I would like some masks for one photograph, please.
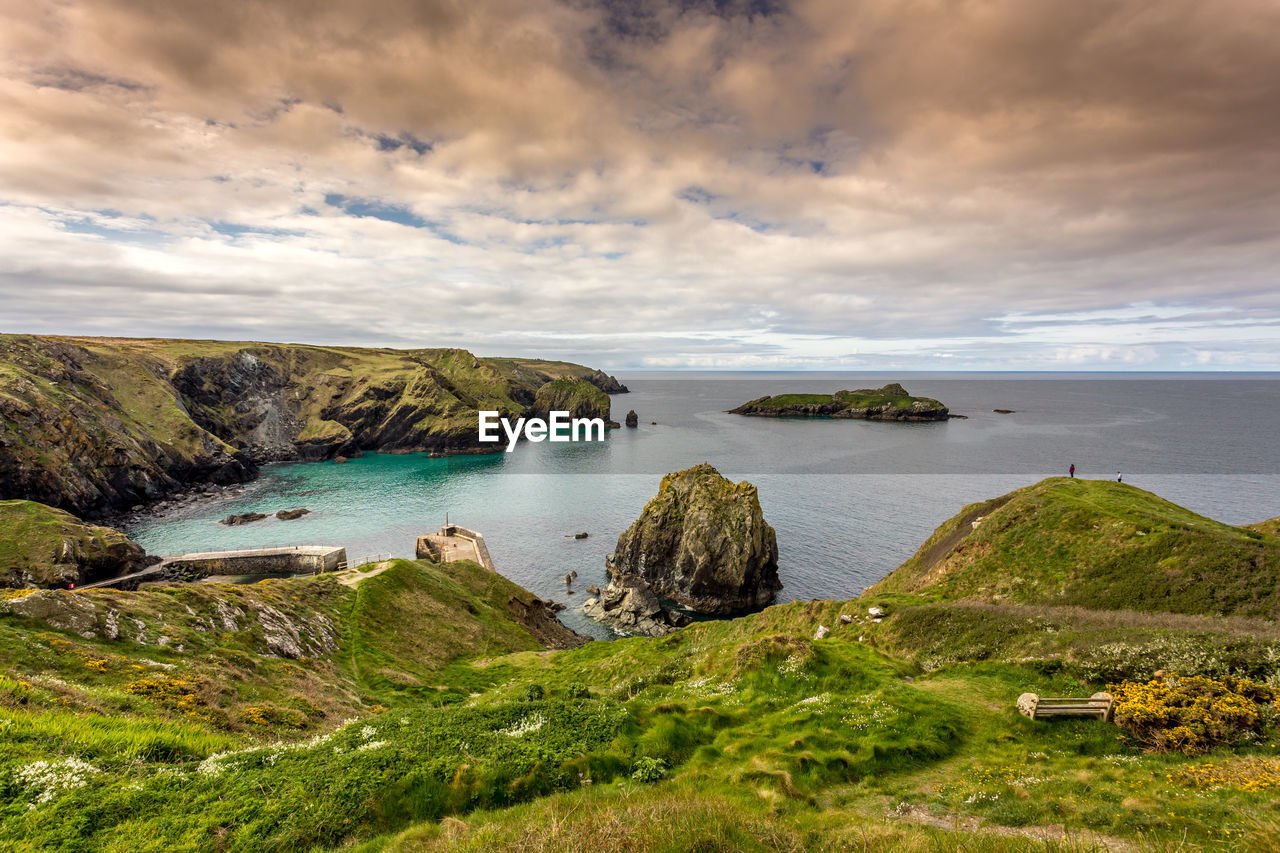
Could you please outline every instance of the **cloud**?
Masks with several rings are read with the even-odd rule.
[[[1275,368],[1280,198],[1280,10],[1265,2],[988,2],[800,0],[790,3],[397,0],[192,4],[142,0],[71,0],[10,6],[0,38],[0,325],[9,330],[302,339],[315,342],[468,346],[485,353],[569,355],[607,366],[1044,368],[1130,366]]]

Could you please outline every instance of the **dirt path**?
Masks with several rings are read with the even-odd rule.
[[[368,578],[376,576],[391,566],[391,561],[385,561],[371,565],[368,571],[362,572],[356,569],[351,569],[338,573],[338,582],[352,588],[356,587],[358,583]]]

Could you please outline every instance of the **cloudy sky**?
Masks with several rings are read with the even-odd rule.
[[[1270,0],[931,0],[218,0],[0,0],[0,330],[274,340],[400,346],[464,346],[482,354],[558,356],[618,368],[993,369],[1280,369],[1280,5]]]

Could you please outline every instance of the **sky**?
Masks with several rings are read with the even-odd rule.
[[[0,0],[0,331],[281,341],[402,347],[461,346],[480,354],[566,358],[610,369],[1021,370],[1280,370],[1280,5],[1270,0],[681,0],[218,0]]]

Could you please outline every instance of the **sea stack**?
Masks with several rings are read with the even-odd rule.
[[[634,410],[630,410],[625,417],[625,426],[629,428],[638,428],[638,415]]]
[[[732,483],[708,463],[665,476],[658,493],[645,507],[639,519],[620,536],[610,569],[612,577],[631,575],[641,578],[659,596],[672,600],[690,611],[705,614],[722,614],[768,604],[782,587],[778,577],[776,532],[763,518],[756,487],[748,482]]]

